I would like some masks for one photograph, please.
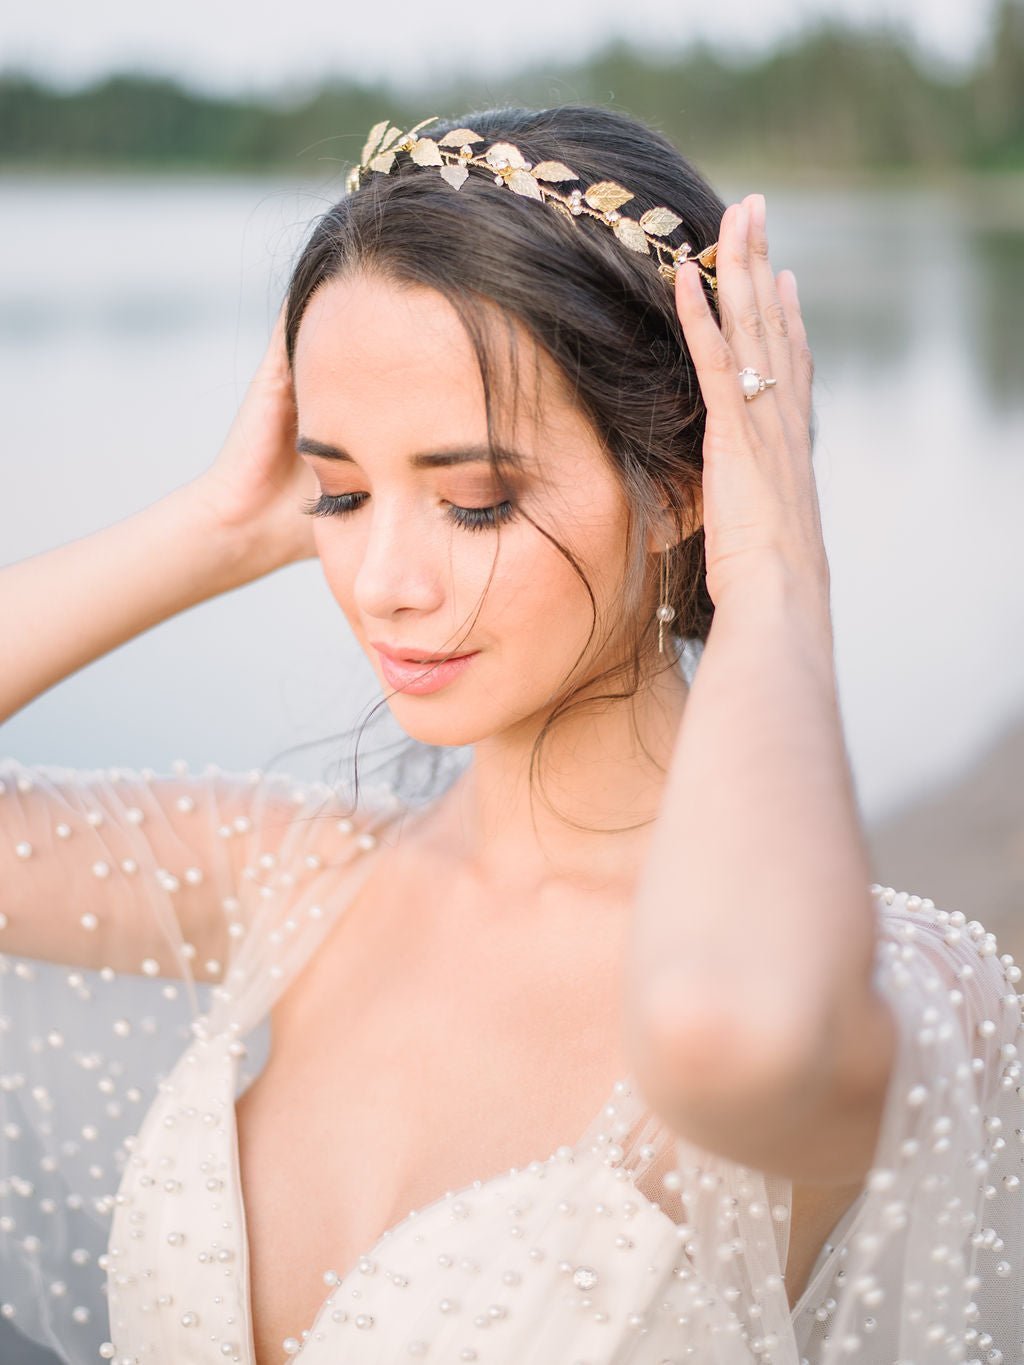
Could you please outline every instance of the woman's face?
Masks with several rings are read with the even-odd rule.
[[[546,711],[568,682],[578,683],[612,660],[595,654],[611,620],[616,635],[616,600],[625,567],[627,507],[622,489],[590,427],[560,386],[555,365],[541,352],[536,366],[527,333],[519,327],[521,406],[514,442],[499,407],[496,437],[522,456],[522,470],[509,470],[506,501],[486,459],[455,459],[450,452],[486,449],[487,433],[483,389],[471,343],[448,300],[430,288],[403,289],[366,274],[329,282],[314,294],[300,324],[293,360],[301,453],[316,473],[327,515],[314,518],[317,549],[328,585],[380,679],[397,720],[408,734],[428,744],[461,745],[477,742]],[[517,510],[520,506],[579,560],[596,598],[599,630],[578,671],[571,673],[590,632],[593,612],[585,588],[563,555]],[[390,664],[382,650],[426,656],[469,655],[461,665]]]

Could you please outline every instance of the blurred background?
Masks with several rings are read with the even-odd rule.
[[[0,18],[0,361],[3,407],[0,562],[18,560],[123,518],[199,473],[214,457],[264,346],[295,253],[316,214],[336,198],[372,124],[386,117],[399,125],[485,106],[590,101],[629,111],[662,128],[731,202],[756,189],[766,193],[773,266],[795,269],[817,364],[815,461],[832,572],[837,668],[849,751],[879,880],[980,919],[1021,956],[1024,894],[1024,397],[1020,377],[1024,282],[1024,0],[946,6],[930,0],[761,0],[754,23],[745,0],[700,7],[657,0],[515,5],[515,22],[459,0],[441,14],[400,4],[358,12],[311,0],[260,13],[236,0],[214,7],[60,2],[6,8]],[[176,758],[248,769],[297,744],[281,765],[319,777],[332,757],[331,736],[351,725],[379,694],[312,561],[182,614],[50,690],[3,727],[0,749],[28,763],[167,767]],[[27,1360],[2,1336],[0,1360]]]

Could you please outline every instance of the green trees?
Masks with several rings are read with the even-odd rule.
[[[59,93],[18,72],[0,73],[0,167],[62,170],[111,168],[291,171],[302,178],[355,160],[367,128],[384,116],[406,127],[428,114],[508,101],[533,105],[576,99],[615,104],[657,124],[698,162],[819,174],[911,168],[1024,170],[1024,0],[997,0],[989,40],[971,70],[951,78],[932,71],[897,29],[852,27],[824,19],[784,45],[737,64],[703,44],[655,57],[617,39],[588,60],[570,67],[549,62],[479,85],[454,79],[442,88],[400,89],[341,80],[290,99],[226,99],[192,91],[173,80],[119,73],[81,91]]]

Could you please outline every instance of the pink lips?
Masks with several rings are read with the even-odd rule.
[[[374,644],[381,662],[381,670],[388,684],[406,694],[423,695],[435,692],[446,686],[461,674],[476,655],[476,651],[437,662],[416,663],[414,659],[400,658],[380,645]]]

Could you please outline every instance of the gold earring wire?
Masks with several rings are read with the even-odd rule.
[[[676,614],[675,609],[668,601],[668,560],[669,546],[666,542],[660,562],[660,600],[656,615],[659,631],[658,646],[659,654],[664,654],[664,627],[673,620]]]

